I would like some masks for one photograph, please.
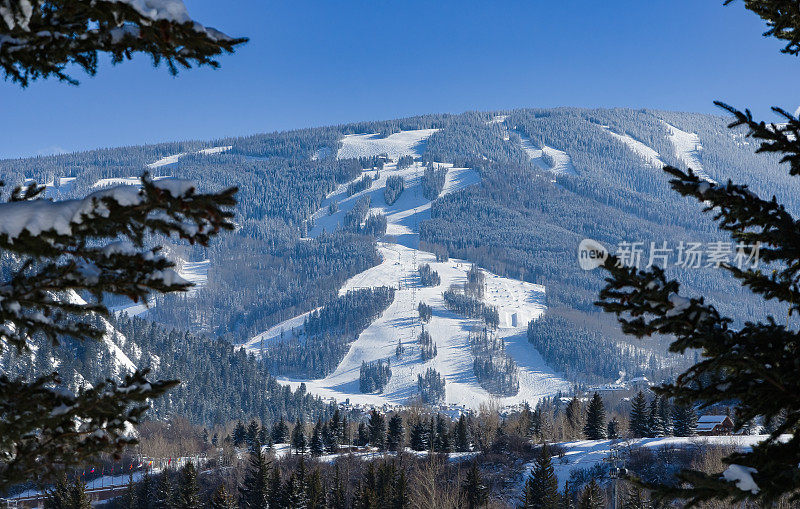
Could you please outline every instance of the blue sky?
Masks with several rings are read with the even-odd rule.
[[[252,40],[235,54],[221,58],[222,69],[191,69],[174,78],[163,68],[153,69],[145,57],[115,67],[105,63],[95,78],[76,74],[82,85],[75,87],[53,81],[36,83],[26,89],[0,81],[0,107],[4,128],[0,143],[0,158],[184,139],[202,139],[372,119],[385,119],[422,113],[551,106],[644,107],[714,113],[713,99],[721,99],[765,116],[773,103],[793,111],[800,103],[800,58],[779,54],[780,42],[761,37],[765,24],[738,2],[723,8],[723,0],[494,1],[352,1],[184,0],[193,18],[233,35],[249,36]]]

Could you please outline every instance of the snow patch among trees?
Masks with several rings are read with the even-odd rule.
[[[411,130],[394,133],[384,138],[379,134],[357,134],[345,135],[341,142],[341,146],[337,154],[338,159],[366,157],[372,157],[384,154],[394,160],[404,155],[421,156],[424,150],[425,140],[439,129],[423,129],[419,130]]]

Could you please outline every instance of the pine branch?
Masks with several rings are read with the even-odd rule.
[[[160,248],[144,248],[145,235],[174,235],[193,244],[207,245],[210,239],[221,231],[234,229],[232,223],[235,188],[212,194],[198,194],[192,182],[175,179],[153,181],[145,173],[141,187],[122,186],[95,192],[83,199],[55,202],[40,199],[0,204],[0,249],[15,255],[25,262],[12,278],[0,287],[0,338],[20,350],[27,348],[27,339],[37,333],[44,334],[55,344],[61,336],[98,339],[104,332],[76,319],[92,314],[108,315],[108,311],[102,303],[103,294],[124,296],[136,302],[145,300],[151,292],[167,293],[187,290],[191,285],[173,270],[174,263],[160,255]],[[89,293],[97,302],[87,303],[80,296]]]
[[[136,442],[128,427],[137,424],[149,406],[148,400],[158,397],[177,384],[177,381],[147,381],[145,369],[126,376],[121,384],[110,379],[75,394],[59,387],[62,382],[57,374],[46,375],[30,382],[21,379],[11,380],[4,375],[0,378],[0,427],[0,493],[15,483],[27,480],[37,474],[44,477],[66,465],[74,465],[101,452],[109,452],[117,456],[127,446]]]
[[[90,2],[67,0],[0,0],[0,65],[7,78],[25,87],[37,79],[52,77],[73,84],[78,82],[67,73],[67,68],[72,65],[80,67],[90,76],[97,72],[98,52],[110,53],[114,64],[131,59],[135,53],[144,53],[150,56],[155,67],[164,62],[171,73],[176,74],[179,68],[206,65],[216,68],[220,65],[214,58],[223,53],[232,53],[236,46],[246,42],[247,38],[232,38],[215,29],[201,25],[190,18],[181,0],[170,0],[143,8],[140,3],[124,0],[94,0]]]
[[[800,4],[795,0],[744,0],[746,8],[757,14],[766,21],[770,29],[763,34],[766,38],[771,36],[784,41],[788,41],[785,47],[781,51],[788,54],[796,55],[800,54],[800,17]],[[735,0],[725,0],[724,5],[731,4]]]

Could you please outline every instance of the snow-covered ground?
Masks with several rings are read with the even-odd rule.
[[[659,449],[665,447],[679,447],[712,445],[721,446],[731,446],[744,450],[766,439],[768,435],[744,435],[742,436],[709,436],[648,438],[621,440],[588,440],[558,443],[567,451],[562,460],[554,456],[552,461],[559,483],[559,488],[563,490],[565,484],[573,470],[580,470],[589,469],[599,464],[603,464],[604,460],[610,456],[612,447],[616,449],[624,456],[625,451],[640,447]],[[526,468],[523,480],[527,477],[534,463],[530,463]]]
[[[577,171],[572,163],[570,156],[565,152],[546,145],[538,147],[528,138],[519,133],[522,147],[533,163],[543,170],[557,174],[578,175]]]
[[[702,145],[697,134],[683,131],[665,122],[665,126],[669,129],[669,140],[673,145],[675,149],[675,156],[685,165],[693,170],[699,177],[712,183],[716,183],[704,169],[701,160]]]
[[[153,169],[177,163],[180,158],[188,154],[187,152],[180,153],[167,156],[147,165],[149,168]],[[221,153],[232,149],[232,146],[219,146],[217,147],[212,147],[199,150],[194,153],[208,155]]]
[[[406,130],[384,137],[379,134],[354,134],[344,136],[341,146],[337,154],[338,159],[378,156],[384,154],[394,160],[403,155],[420,156],[424,150],[425,141],[439,129]]]
[[[663,168],[666,164],[660,159],[660,155],[653,149],[647,145],[637,140],[626,134],[620,134],[613,131],[609,128],[605,126],[602,127],[613,137],[627,146],[648,164],[656,168]]]
[[[394,300],[380,317],[367,327],[351,345],[349,351],[331,374],[320,380],[288,379],[280,380],[295,387],[304,382],[308,391],[326,398],[366,405],[402,405],[417,394],[417,377],[429,367],[436,369],[446,380],[446,404],[475,409],[490,399],[496,399],[505,407],[525,401],[534,403],[541,398],[569,388],[569,384],[550,369],[535,349],[527,342],[526,333],[528,322],[541,316],[545,309],[545,290],[543,286],[506,278],[484,271],[486,276],[485,302],[498,307],[500,324],[497,334],[505,340],[507,352],[519,366],[520,392],[514,396],[497,398],[481,387],[473,372],[473,358],[468,338],[469,331],[483,322],[453,313],[445,307],[442,293],[452,285],[464,283],[472,263],[455,259],[438,263],[433,254],[419,250],[419,224],[430,217],[431,202],[422,196],[420,179],[425,167],[418,163],[398,171],[396,161],[390,161],[368,188],[348,197],[346,182],[326,197],[320,209],[312,217],[314,225],[309,232],[309,238],[338,228],[346,214],[361,197],[370,196],[372,213],[384,213],[387,218],[387,234],[378,245],[382,263],[352,277],[340,290],[340,295],[353,289],[389,286],[397,289]],[[361,363],[391,358],[392,377],[382,393],[362,394],[358,388]],[[305,314],[283,322],[250,339],[244,346],[257,355],[261,346],[293,332],[301,336]],[[423,362],[417,338],[422,329],[416,308],[421,301],[433,307],[433,319],[425,326],[436,344],[438,353],[433,359]],[[475,170],[442,165],[448,169],[443,194],[451,193],[481,181]],[[394,175],[403,176],[406,188],[394,204],[387,205],[383,194],[387,177]],[[420,287],[416,268],[428,263],[442,278],[438,287]],[[399,341],[405,350],[400,357],[394,356]],[[337,203],[338,211],[329,215],[330,203]],[[363,173],[375,178],[377,172],[369,170]]]

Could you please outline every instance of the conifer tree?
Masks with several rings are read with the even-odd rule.
[[[277,468],[272,468],[272,470],[269,482],[268,501],[268,508],[280,508],[284,507],[284,497],[282,481],[279,469]]]
[[[172,270],[173,264],[156,248],[145,248],[145,239],[174,235],[202,246],[222,230],[231,230],[235,188],[213,194],[200,194],[185,181],[166,179],[157,183],[144,174],[141,188],[126,186],[97,191],[80,200],[53,202],[42,199],[44,187],[34,183],[14,190],[6,203],[0,204],[0,250],[18,260],[19,270],[0,283],[0,324],[0,348],[14,348],[22,354],[30,349],[29,338],[42,335],[56,345],[61,338],[99,339],[105,331],[88,320],[92,315],[107,316],[103,295],[116,295],[147,302],[148,294],[184,291],[191,286]],[[89,3],[33,0],[4,0],[0,20],[0,64],[5,78],[24,87],[34,80],[53,77],[75,84],[66,69],[76,66],[93,76],[101,53],[109,54],[116,64],[140,52],[150,54],[154,63],[165,62],[172,73],[180,66],[219,65],[213,58],[244,42],[191,20],[180,0],[146,9],[137,3],[100,0]],[[145,370],[128,373],[119,380],[100,381],[76,394],[63,389],[59,375],[49,373],[29,381],[0,376],[0,492],[35,473],[45,479],[57,467],[69,467],[106,451],[115,455],[136,440],[125,433],[127,424],[137,424],[151,401],[175,385],[177,381],[149,381]]]
[[[339,465],[336,463],[334,472],[333,485],[328,497],[328,505],[329,509],[347,509],[347,499],[344,486],[342,480]]]
[[[149,472],[145,472],[138,484],[137,496],[137,500],[141,509],[153,509],[155,506],[155,493],[154,495],[155,488],[153,479]]]
[[[175,503],[174,492],[169,470],[164,470],[160,475],[157,485],[153,504],[155,509],[175,509],[176,505]]]
[[[465,479],[464,480],[461,487],[462,498],[466,503],[466,507],[470,509],[476,509],[485,506],[488,502],[488,489],[482,480],[476,461],[473,461]]]
[[[639,391],[633,399],[630,415],[630,420],[628,433],[629,437],[638,438],[649,436],[649,413],[647,407],[647,402],[643,392]]]
[[[459,418],[455,427],[454,438],[454,446],[456,451],[461,452],[466,452],[471,450],[471,446],[468,427],[466,417],[462,414]]]
[[[272,431],[272,439],[275,444],[285,443],[289,437],[289,430],[288,426],[282,416],[278,422],[274,424]]]
[[[606,435],[605,409],[603,401],[599,394],[595,392],[588,408],[586,423],[584,427],[584,433],[587,439],[594,440],[604,439]]]
[[[551,455],[548,447],[543,445],[530,474],[526,482],[523,500],[523,507],[526,509],[557,509],[562,501],[558,491],[558,481],[551,460]]]
[[[612,440],[621,438],[620,431],[620,423],[616,418],[612,418],[608,423],[607,428],[607,438]]]
[[[258,439],[258,434],[259,426],[256,420],[252,420],[248,425],[245,434],[245,442],[250,450],[253,450],[254,445]]]
[[[605,497],[595,478],[592,478],[582,492],[578,506],[579,509],[606,509]]]
[[[650,509],[650,505],[645,494],[644,494],[642,488],[636,485],[631,485],[628,490],[623,505],[623,509]]]
[[[324,446],[322,438],[322,425],[320,420],[318,420],[313,429],[312,435],[310,443],[310,453],[316,457],[321,456],[324,452]]]
[[[91,505],[85,490],[86,486],[81,479],[75,478],[71,483],[67,480],[66,476],[62,475],[55,485],[53,490],[49,492],[48,497],[45,501],[44,505],[45,509],[91,509]]]
[[[108,53],[115,64],[132,58],[135,53],[149,54],[155,66],[165,62],[170,72],[176,74],[179,66],[186,68],[196,65],[219,66],[213,58],[225,52],[231,52],[247,39],[232,38],[210,27],[205,27],[191,19],[181,1],[159,3],[118,2],[107,0],[99,0],[79,7],[71,1],[44,2],[39,0],[6,0],[0,22],[0,64],[6,79],[18,83],[24,87],[38,79],[53,77],[74,84],[78,82],[67,73],[68,67],[75,66],[93,76],[96,72],[100,53]]]
[[[294,449],[296,454],[301,455],[305,454],[308,447],[308,442],[305,431],[305,425],[301,419],[295,425],[292,431],[291,445]]]
[[[754,317],[740,327],[701,297],[682,295],[679,282],[668,279],[663,268],[654,266],[641,270],[623,265],[615,255],[603,263],[609,274],[606,287],[601,291],[598,305],[608,312],[615,313],[624,332],[639,338],[661,334],[675,339],[668,348],[674,353],[699,352],[699,361],[671,382],[655,390],[680,405],[696,405],[701,408],[736,401],[735,423],[746,423],[758,418],[769,420],[785,410],[787,418],[768,438],[748,450],[735,452],[723,460],[728,465],[723,472],[682,471],[672,485],[657,487],[657,496],[688,499],[691,504],[718,498],[733,503],[753,498],[768,505],[789,492],[793,504],[800,500],[800,477],[795,474],[800,460],[800,391],[796,363],[798,356],[797,328],[770,317]],[[718,222],[719,229],[730,234],[741,263],[731,260],[720,267],[754,293],[784,309],[789,316],[800,311],[800,291],[797,284],[800,267],[797,243],[800,236],[800,222],[775,198],[760,197],[743,184],[710,182],[692,171],[665,165],[664,171],[671,176],[670,184],[679,194],[693,199]],[[743,111],[717,101],[717,105],[734,117],[729,128],[746,128],[746,134],[757,146],[756,152],[776,155],[792,176],[800,175],[800,119],[780,108],[774,108],[783,123],[769,124],[755,120],[749,109]],[[744,0],[744,6],[766,21],[769,29],[764,35],[786,41],[783,53],[800,55],[800,17],[797,12],[797,2],[780,0]],[[779,437],[786,433],[796,437],[786,442]]]
[[[651,400],[649,408],[648,419],[648,436],[653,437],[661,437],[665,435],[664,431],[664,427],[661,420],[661,416],[659,412],[659,399],[657,395]]]
[[[309,509],[325,509],[325,493],[324,495],[320,472],[318,468],[316,468],[307,476],[306,489]]]
[[[241,420],[236,424],[232,433],[232,442],[235,447],[240,447],[244,445],[247,439],[247,430]]]
[[[427,450],[429,446],[427,430],[427,427],[424,423],[421,416],[413,425],[410,431],[410,445],[413,450],[418,451],[423,451]]]
[[[582,428],[582,423],[583,411],[581,403],[577,396],[575,394],[568,404],[565,410],[565,415],[567,423],[571,431],[575,434],[579,433]]]
[[[200,501],[200,489],[197,476],[197,471],[193,463],[189,462],[181,469],[179,481],[176,508],[179,509],[199,509],[203,506]]]
[[[214,492],[211,499],[211,509],[236,509],[237,507],[235,499],[227,490],[224,485],[220,485]]]
[[[393,492],[393,498],[391,506],[391,509],[405,509],[411,506],[408,494],[408,484],[405,470],[401,466],[399,469],[399,473],[395,478],[395,482]]]
[[[370,414],[368,426],[369,440],[370,445],[379,449],[383,451],[386,447],[386,428],[385,419],[383,415],[373,409]]]
[[[696,434],[697,416],[694,410],[690,405],[680,404],[676,404],[673,408],[673,413],[672,417],[673,421],[673,432],[675,436],[684,437],[693,436]]]
[[[367,426],[364,422],[360,422],[358,426],[357,431],[356,445],[361,446],[366,446],[369,442],[370,437],[369,432]]]
[[[436,425],[434,439],[434,449],[436,452],[447,453],[451,452],[452,446],[449,429],[448,420],[441,415],[436,415]]]
[[[257,444],[257,448],[250,453],[245,477],[239,489],[239,502],[242,507],[246,509],[254,509],[267,507],[269,503],[270,491],[270,466],[264,455],[260,452],[260,444]]]
[[[127,488],[126,492],[124,496],[124,507],[131,509],[138,509],[143,506],[139,503],[137,490],[136,485],[133,480],[133,476],[129,474],[129,479]]]
[[[387,446],[388,450],[396,452],[401,451],[404,445],[404,430],[402,418],[399,414],[394,414],[389,421],[387,437]]]

